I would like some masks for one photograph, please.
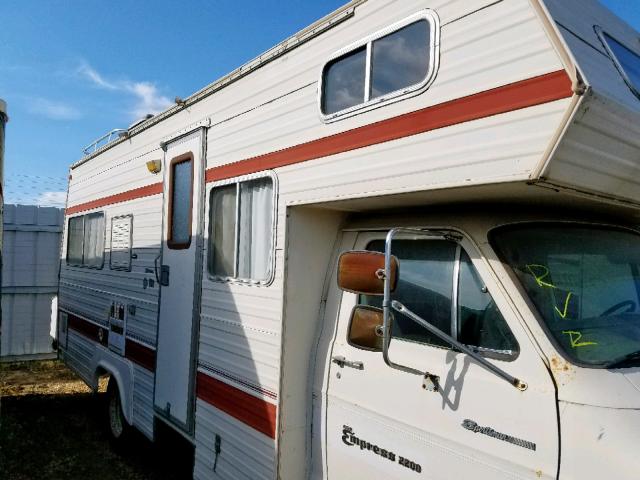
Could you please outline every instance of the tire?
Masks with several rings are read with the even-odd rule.
[[[117,383],[113,377],[110,377],[107,389],[107,411],[108,431],[110,439],[114,445],[119,446],[125,444],[131,434],[132,427],[127,422],[123,412],[119,389]]]

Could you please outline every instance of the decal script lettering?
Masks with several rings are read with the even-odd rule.
[[[353,428],[347,425],[343,425],[342,436],[342,442],[349,447],[354,446],[358,446],[361,451],[369,451],[383,458],[393,462],[397,460],[399,465],[403,466],[417,473],[421,473],[422,467],[418,464],[402,456],[398,456],[393,451],[386,449],[380,447],[356,436],[353,430]]]

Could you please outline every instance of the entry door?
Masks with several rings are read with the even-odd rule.
[[[199,131],[169,144],[166,149],[164,165],[164,191],[162,255],[156,266],[157,274],[161,284],[155,387],[155,401],[156,413],[188,432],[192,430],[194,366],[196,352],[195,329],[199,306],[199,275],[201,268],[200,254],[202,247],[201,216],[203,192],[203,161],[201,157],[203,133]]]
[[[394,241],[394,252],[400,259],[400,277],[394,298],[442,329],[451,332],[462,341],[484,350],[490,360],[511,374],[527,382],[528,388],[522,392],[482,368],[466,354],[455,352],[416,324],[395,314],[390,356],[391,361],[438,376],[439,391],[432,391],[422,376],[393,369],[385,364],[381,353],[359,349],[349,344],[347,334],[352,309],[357,302],[379,307],[381,298],[339,292],[335,286],[333,294],[342,296],[328,379],[326,419],[327,472],[330,479],[356,478],[377,479],[473,479],[556,478],[559,446],[554,384],[524,329],[471,244],[440,240],[409,239]],[[360,233],[355,249],[384,250],[383,235],[376,233]]]

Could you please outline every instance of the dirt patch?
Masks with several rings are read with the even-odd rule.
[[[192,449],[174,436],[166,434],[159,443],[154,444],[137,432],[127,444],[115,446],[110,443],[107,431],[105,398],[106,380],[101,383],[101,392],[93,393],[76,376],[57,361],[25,363],[0,366],[0,480],[72,479],[121,480],[174,480],[191,478]]]
[[[41,361],[39,362],[32,362],[0,364],[0,397],[17,396],[37,394],[47,395],[85,393],[90,393],[91,389],[79,378],[62,363],[58,361]],[[100,379],[100,391],[105,392],[108,378]]]

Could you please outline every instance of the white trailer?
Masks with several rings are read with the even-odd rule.
[[[110,421],[116,438],[132,425],[152,439],[159,421],[174,428],[195,444],[194,479],[484,478],[636,479],[640,468],[635,449],[640,443],[640,238],[635,228],[640,211],[640,35],[594,0],[355,0],[235,71],[160,114],[132,127],[71,166],[60,284],[60,356],[94,388],[101,374],[110,374]]]

